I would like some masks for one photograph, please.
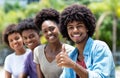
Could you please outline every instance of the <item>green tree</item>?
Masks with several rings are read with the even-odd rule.
[[[105,9],[107,6],[107,9],[103,11],[101,15],[99,17],[97,22],[96,33],[96,38],[99,39],[99,35],[101,39],[102,38],[107,37],[105,38],[109,40],[106,40],[107,42],[112,44],[112,46],[111,46],[113,54],[115,54],[117,49],[116,46],[120,46],[120,41],[119,43],[120,39],[119,41],[120,38],[116,38],[119,37],[117,33],[118,33],[117,29],[120,30],[119,28],[120,28],[120,27],[118,27],[117,28],[118,22],[118,21],[120,14],[119,15],[120,9],[120,0],[114,0],[114,3],[113,0],[105,0],[100,3],[97,3],[98,5],[96,5],[96,9],[100,9],[98,8]],[[114,57],[115,62],[116,60],[116,58]],[[111,35],[112,33],[112,38],[110,37]],[[101,29],[101,32],[98,30]],[[103,30],[102,28],[103,28],[105,29]],[[101,7],[99,6],[100,5],[101,5]],[[93,9],[92,7],[91,9]],[[103,26],[101,27],[99,26]],[[105,5],[102,5],[103,4]]]

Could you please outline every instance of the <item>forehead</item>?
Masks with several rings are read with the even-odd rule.
[[[82,21],[71,21],[70,23],[69,21],[67,25],[70,26],[68,25],[73,25],[84,24]]]
[[[32,29],[27,29],[29,30],[25,30],[22,32],[22,36],[33,34],[38,33],[36,31]]]
[[[47,20],[45,21],[44,21],[42,25],[42,29],[48,28],[52,26],[57,27],[57,24],[53,21]]]
[[[17,36],[21,36],[20,35],[18,32],[14,32],[14,33],[8,35],[8,39],[11,39]]]

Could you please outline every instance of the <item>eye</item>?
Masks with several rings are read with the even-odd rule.
[[[23,37],[24,40],[27,40],[27,37]]]
[[[10,42],[14,41],[12,40],[12,39],[8,41]]]
[[[47,33],[47,30],[44,30],[41,32],[46,33]]]
[[[29,37],[31,40],[34,36],[34,34],[31,34]]]
[[[84,27],[84,26],[85,25],[81,24],[75,27],[78,29],[80,29]]]
[[[55,28],[56,27],[49,27],[49,31],[53,31]]]
[[[16,39],[14,40],[19,40],[21,38],[18,36],[14,38]]]
[[[77,29],[79,29],[83,26],[81,25],[76,26]]]
[[[75,28],[73,26],[69,26],[68,25],[67,30],[73,30]]]

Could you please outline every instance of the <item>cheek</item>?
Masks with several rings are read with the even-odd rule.
[[[40,41],[40,38],[36,38],[33,40],[37,43],[41,42]]]
[[[13,44],[11,43],[9,43],[9,44],[9,45],[11,49]]]
[[[72,31],[67,31],[67,32],[70,37],[71,32]]]
[[[24,44],[26,44],[27,40],[23,40]]]
[[[43,34],[43,36],[46,40],[48,38],[47,35],[48,34]]]
[[[23,40],[21,38],[19,41],[19,45],[20,43],[23,47]]]

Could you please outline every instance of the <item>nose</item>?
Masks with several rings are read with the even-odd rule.
[[[76,32],[77,32],[78,28],[77,30],[77,27],[74,27],[73,31]]]
[[[51,31],[48,31],[48,35],[51,34]]]
[[[14,39],[13,44],[17,44],[17,40],[15,40]]]
[[[30,42],[32,40],[29,38],[27,38],[26,42]]]
[[[13,43],[17,43],[17,40],[14,40]]]

